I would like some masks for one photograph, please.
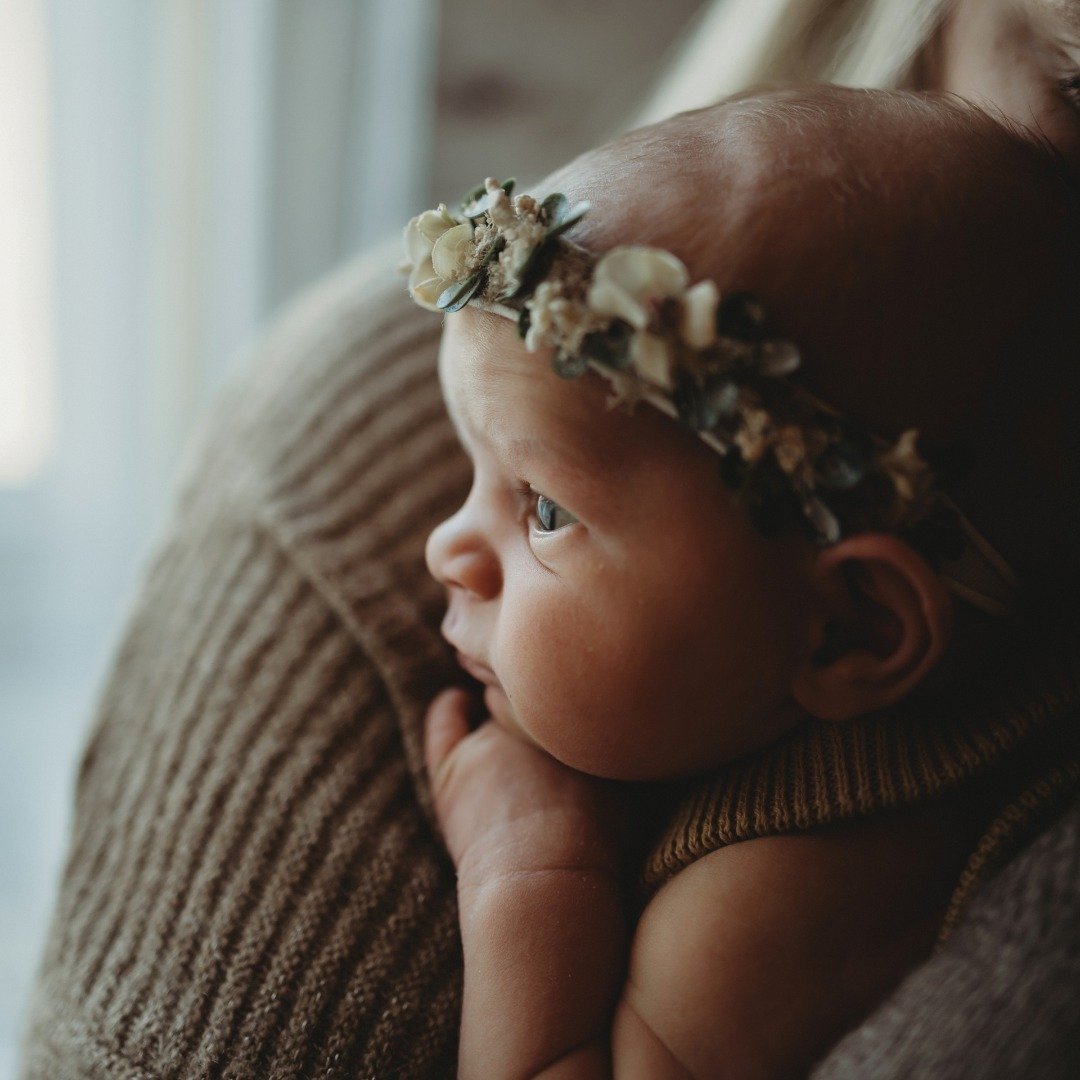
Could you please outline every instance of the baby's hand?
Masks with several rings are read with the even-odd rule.
[[[512,732],[487,718],[474,732],[468,727],[469,697],[463,689],[446,690],[432,702],[425,719],[425,756],[440,826],[458,872],[459,888],[467,888],[514,875],[581,870],[617,875],[619,849],[620,785],[584,775],[564,765]]]

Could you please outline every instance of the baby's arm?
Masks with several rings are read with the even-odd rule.
[[[936,832],[938,817],[898,816],[805,835],[764,838],[722,848],[675,875],[648,905],[635,930],[629,959],[615,863],[612,786],[572,771],[490,722],[468,735],[463,698],[440,697],[429,712],[427,750],[440,821],[457,868],[465,968],[460,1077],[575,1078],[726,1078],[752,1080],[805,1076],[813,1062],[848,1028],[855,1024],[930,950],[954,867],[948,830]]]
[[[615,829],[608,826],[613,809],[612,786],[575,772],[490,721],[469,735],[462,691],[450,691],[435,700],[427,718],[426,756],[441,827],[458,874],[459,913],[465,963],[459,1077],[610,1077],[609,1038],[611,1018],[625,972],[627,937],[619,887]]]

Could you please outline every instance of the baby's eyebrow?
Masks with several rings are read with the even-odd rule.
[[[520,436],[509,440],[506,447],[507,456],[512,465],[519,471],[527,471],[524,466],[540,458],[549,469],[568,474],[576,482],[593,489],[607,488],[609,482],[601,465],[594,455],[586,453],[579,445],[571,448],[532,436],[524,437]]]

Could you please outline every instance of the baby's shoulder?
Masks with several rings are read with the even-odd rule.
[[[944,817],[918,812],[855,822],[803,834],[766,837],[734,844],[701,858],[672,878],[647,905],[635,933],[621,1013],[623,1029],[646,1028],[692,1076],[773,1077],[801,1075],[839,1036],[871,1011],[913,966],[929,955],[969,841]]]

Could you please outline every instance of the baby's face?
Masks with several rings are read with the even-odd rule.
[[[462,508],[433,532],[427,546],[428,566],[450,594],[443,632],[468,670],[486,685],[485,701],[491,716],[578,770],[617,779],[662,779],[704,770],[773,741],[797,721],[789,686],[804,653],[802,619],[812,604],[809,583],[813,546],[801,539],[762,540],[719,477],[716,454],[689,432],[644,404],[632,414],[606,407],[608,388],[595,374],[568,381],[555,376],[546,353],[528,353],[506,319],[468,309],[447,318],[439,370],[448,409],[474,467],[473,486]]]

